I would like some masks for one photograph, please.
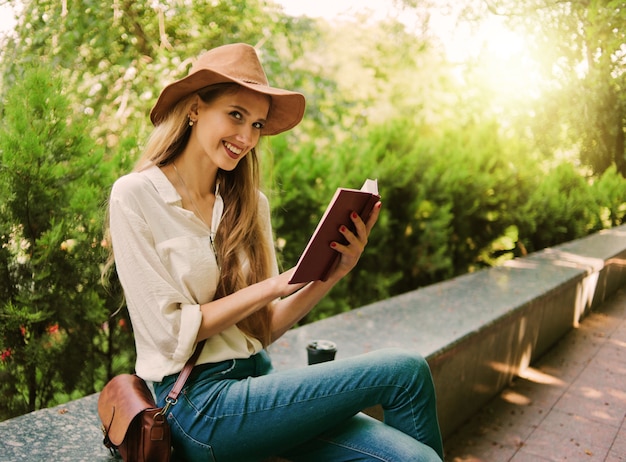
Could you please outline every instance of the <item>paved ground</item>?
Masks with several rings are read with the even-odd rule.
[[[497,398],[446,441],[446,462],[521,462],[570,461],[609,462],[626,461],[626,288],[620,291],[599,309],[586,317],[579,327],[562,339],[559,344],[530,368]]]

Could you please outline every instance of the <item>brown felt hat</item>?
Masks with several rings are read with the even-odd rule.
[[[266,124],[261,131],[261,135],[274,135],[290,129],[297,125],[303,117],[305,106],[305,99],[302,94],[269,86],[268,80],[259,60],[256,50],[252,46],[241,43],[236,43],[215,48],[199,56],[192,66],[187,77],[174,82],[164,88],[150,114],[150,118],[154,125],[158,125],[165,117],[171,108],[183,98],[201,89],[214,84],[228,82],[233,82],[252,90],[270,96],[271,102]]]

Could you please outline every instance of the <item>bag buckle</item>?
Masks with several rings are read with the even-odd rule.
[[[165,417],[170,408],[171,407],[177,404],[178,399],[173,399],[168,396],[165,400],[165,404],[161,411],[154,415],[157,416],[161,416]]]

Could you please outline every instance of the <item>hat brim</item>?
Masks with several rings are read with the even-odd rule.
[[[170,84],[164,88],[150,114],[150,118],[153,124],[157,125],[164,119],[171,108],[183,98],[213,84],[232,82],[259,93],[265,94],[271,97],[271,103],[266,123],[261,131],[261,135],[274,135],[295,127],[303,118],[305,107],[305,99],[302,94],[265,85],[253,83],[233,78],[223,74],[207,69],[202,69],[188,76]]]

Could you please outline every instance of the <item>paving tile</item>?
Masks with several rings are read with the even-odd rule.
[[[623,419],[624,415],[624,411],[623,406],[615,404],[615,400],[605,394],[598,397],[593,395],[587,396],[567,391],[555,406],[554,409],[567,413],[580,416],[596,422],[602,423],[618,427]]]
[[[601,346],[599,343],[590,344],[585,342],[575,343],[566,339],[558,343],[554,349],[549,352],[537,361],[534,368],[541,372],[559,379],[566,382],[569,382],[577,377],[588,365],[596,356]]]
[[[564,436],[570,437],[581,444],[590,446],[594,445],[606,448],[610,448],[618,433],[619,428],[606,424],[596,422],[577,415],[562,412],[554,409],[541,423],[539,430],[544,430]]]
[[[531,436],[524,444],[522,451],[527,454],[543,458],[547,460],[556,462],[567,461],[575,461],[604,462],[609,450],[594,444],[581,443],[578,439],[572,436],[564,435],[549,431],[538,429]]]
[[[545,416],[545,411],[533,406],[516,404],[509,402],[505,399],[508,395],[504,393],[487,405],[466,425],[461,428],[452,439],[446,442],[447,456],[446,460],[455,462],[475,460],[496,461],[505,461],[514,455],[522,443]]]
[[[538,387],[525,389],[525,388],[514,386],[506,389],[495,399],[491,402],[488,408],[491,413],[499,415],[503,427],[508,423],[517,425],[522,424],[530,426],[534,426],[544,419],[546,414],[552,406],[559,394],[547,392],[543,394],[538,390]]]
[[[476,460],[495,461],[508,461],[522,445],[525,440],[547,415],[550,409],[562,392],[547,385],[534,383],[520,378],[476,414],[474,418],[459,430],[446,444],[447,454],[446,461],[452,461],[456,462]]]
[[[616,454],[620,454],[626,457],[626,419],[622,423],[622,425],[610,449],[612,453]]]
[[[617,326],[603,326],[598,323],[594,323],[594,320],[599,316],[603,315],[599,313],[595,313],[590,315],[587,319],[583,320],[581,324],[573,329],[573,335],[570,336],[571,341],[579,343],[582,348],[585,343],[588,348],[597,348],[602,346],[610,335],[612,331],[616,329]],[[615,322],[611,317],[610,319]]]
[[[530,454],[524,451],[523,448],[512,457],[509,462],[548,462],[552,459],[541,457],[535,454]]]
[[[530,404],[544,408],[546,411],[553,407],[554,405],[567,390],[569,386],[569,383],[553,375],[547,374],[540,369],[528,368],[522,372],[523,377],[518,377],[514,380],[510,389],[515,392],[527,397]]]
[[[593,365],[611,370],[613,374],[622,376],[623,379],[626,383],[626,341],[622,344],[616,344],[614,340],[612,339],[611,343],[606,345],[593,361]]]
[[[479,438],[466,440],[462,448],[446,448],[444,462],[484,462],[507,461],[512,458],[519,448],[519,443],[515,445],[503,444],[491,440],[487,438]]]
[[[626,341],[626,322],[622,322],[615,330],[612,334],[611,337],[617,340],[624,342]]]
[[[626,453],[618,453],[611,451],[605,460],[605,462],[621,462],[626,461]]]
[[[572,393],[590,398],[603,399],[616,407],[626,411],[626,375],[612,369],[609,369],[603,366],[594,365],[588,367],[569,388]]]

